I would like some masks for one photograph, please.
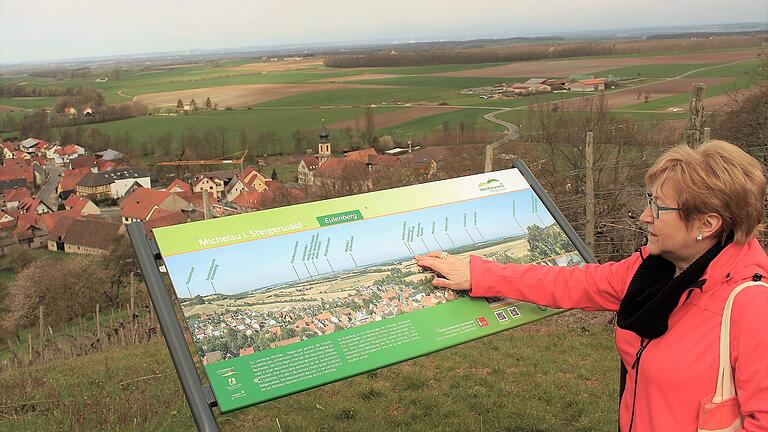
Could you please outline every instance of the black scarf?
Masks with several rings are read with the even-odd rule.
[[[730,233],[723,242],[717,243],[705,252],[682,272],[674,277],[676,267],[672,262],[660,256],[649,256],[643,260],[636,271],[622,300],[617,315],[617,324],[620,328],[631,331],[642,338],[653,339],[662,335],[667,331],[669,317],[678,304],[683,293],[688,289],[695,285],[710,263],[727,245],[733,241],[733,233]]]

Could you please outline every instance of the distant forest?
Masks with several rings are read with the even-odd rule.
[[[325,66],[337,68],[419,66],[430,65],[491,63],[605,55],[637,54],[656,52],[690,52],[721,49],[760,47],[762,40],[759,36],[729,36],[709,39],[635,40],[619,42],[585,42],[553,44],[509,45],[505,46],[473,49],[449,49],[411,50],[398,52],[386,51],[337,55],[326,57]]]

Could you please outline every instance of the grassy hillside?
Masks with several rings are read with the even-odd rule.
[[[532,431],[615,431],[618,381],[618,360],[614,350],[609,315],[571,312],[418,359],[226,415],[215,414],[222,430],[310,431],[493,431],[497,430]],[[52,430],[109,430],[132,431],[157,430],[194,430],[194,426],[164,344],[158,340],[149,344],[114,350],[49,365],[0,374],[0,430],[29,431]]]

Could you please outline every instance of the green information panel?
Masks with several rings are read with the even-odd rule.
[[[412,256],[441,249],[468,259],[470,253],[501,262],[535,262],[548,265],[581,265],[583,259],[517,169],[489,173],[157,229],[154,233],[198,351],[222,412],[228,412],[390,365],[540,319],[559,311],[507,299],[475,299],[431,287],[432,276],[417,267]]]

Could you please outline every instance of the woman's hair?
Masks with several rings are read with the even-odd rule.
[[[695,216],[711,213],[721,215],[723,222],[721,234],[723,239],[731,230],[735,233],[734,242],[738,244],[746,243],[762,229],[766,183],[763,166],[754,158],[736,146],[724,141],[714,140],[709,141],[694,149],[684,145],[679,145],[668,150],[654,163],[645,176],[645,182],[650,187],[668,185],[676,194],[683,219],[688,225]]]

